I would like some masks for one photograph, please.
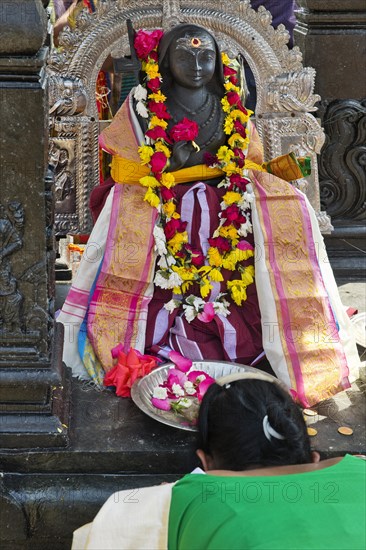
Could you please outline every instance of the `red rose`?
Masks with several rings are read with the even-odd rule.
[[[219,250],[220,254],[221,253],[231,250],[231,246],[229,242],[226,238],[222,237],[218,236],[220,237],[210,238],[208,240],[210,246],[215,247]]]
[[[180,122],[172,127],[169,134],[171,138],[174,142],[183,141],[190,141],[195,139],[198,135],[199,129],[198,124],[194,121],[185,118]]]
[[[140,30],[136,33],[134,43],[134,47],[139,58],[142,59],[146,59],[147,57],[158,45],[163,33],[161,30],[155,30],[151,32]]]
[[[228,206],[223,213],[222,217],[226,219],[223,225],[226,226],[233,225],[237,230],[240,226],[240,225],[246,222],[246,218],[241,213],[237,205],[233,204],[233,205]]]
[[[158,151],[153,154],[150,160],[150,164],[152,172],[155,173],[160,173],[165,167],[167,162],[167,158],[163,152]]]
[[[197,249],[194,249],[191,245],[187,244],[185,246],[185,250],[188,254],[190,257],[191,263],[196,267],[202,267],[204,264],[205,258],[201,250]]]
[[[237,85],[238,83],[238,78],[235,76],[231,76],[229,79],[232,84]]]
[[[146,131],[145,135],[153,140],[162,139],[168,143],[172,143],[170,139],[168,137],[166,132],[162,127],[158,126],[157,126],[152,129]]]
[[[174,198],[175,196],[175,195],[174,191],[163,186],[160,189],[161,195],[164,202]]]
[[[217,156],[207,151],[203,154],[203,162],[208,166],[212,166],[218,163],[218,161]]]
[[[229,91],[227,94],[227,98],[230,105],[238,105],[241,103],[241,99],[238,93],[237,92]]]
[[[236,162],[241,169],[244,165],[245,161],[245,156],[242,150],[241,149],[236,147],[236,148],[233,149],[234,154],[236,158]]]
[[[203,266],[205,261],[205,258],[202,252],[198,250],[192,250],[191,262],[195,267],[199,267],[198,268]]]
[[[185,231],[187,224],[187,222],[182,222],[181,220],[173,218],[166,223],[164,228],[164,232],[167,240],[169,240],[174,237],[174,236],[177,232],[181,232]]]
[[[224,76],[227,76],[236,75],[237,71],[225,65],[224,64],[223,71]]]
[[[154,51],[154,50],[150,52],[148,56],[149,60],[157,62],[158,60],[158,55],[157,51]]]
[[[242,177],[238,174],[232,174],[230,177],[230,182],[234,185],[242,190],[246,191],[246,187],[250,182],[251,181],[247,179]]]
[[[237,119],[234,122],[234,126],[235,132],[239,133],[241,137],[242,136],[244,139],[246,136],[246,130],[242,123]]]
[[[149,101],[146,107],[158,117],[161,119],[169,120],[171,117],[169,113],[168,113],[166,109],[166,105],[162,103],[158,103],[154,101]]]
[[[153,92],[151,93],[155,93],[159,91],[161,83],[159,78],[158,77],[148,80],[147,85],[147,87]]]

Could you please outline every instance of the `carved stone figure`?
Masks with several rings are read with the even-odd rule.
[[[358,357],[355,344],[347,330],[349,321],[340,303],[335,283],[327,261],[315,215],[304,195],[288,182],[307,174],[293,155],[285,155],[264,164],[262,143],[241,98],[239,66],[237,60],[220,51],[212,34],[202,27],[183,23],[164,34],[160,29],[138,32],[133,45],[141,63],[141,82],[131,93],[100,138],[101,147],[112,155],[112,180],[96,189],[92,197],[94,204],[105,202],[84,253],[76,279],[58,319],[65,325],[64,361],[77,375],[102,384],[105,374],[115,368],[111,351],[119,345],[167,358],[170,351],[179,352],[192,360],[229,360],[244,364],[257,364],[265,353],[273,370],[295,392],[302,405],[314,404],[349,386],[347,375],[340,375],[346,364],[357,369]],[[337,335],[336,341],[324,338],[315,345],[311,338],[318,326],[332,328]],[[332,311],[345,331],[340,335]]]
[[[21,203],[17,201],[10,201],[7,206],[7,210],[0,204],[0,334],[3,332],[13,333],[20,332],[22,328],[23,316],[22,306],[25,298],[17,288],[17,280],[13,274],[9,258],[13,253],[22,248],[23,244],[24,210]]]

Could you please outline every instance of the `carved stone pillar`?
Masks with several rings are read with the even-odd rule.
[[[44,67],[48,51],[43,45],[47,32],[47,17],[41,0],[25,0],[13,2],[0,0],[0,216],[0,448],[24,448],[64,446],[67,442],[67,382],[62,364],[62,336],[59,329],[55,330],[53,317],[54,289],[54,253],[52,191],[53,179],[47,170],[48,134],[48,103],[47,80]]]
[[[319,111],[326,134],[326,140],[320,156],[319,167],[320,192],[322,206],[331,217],[334,231],[326,240],[329,256],[336,274],[339,278],[358,278],[364,276],[366,254],[364,245],[366,234],[365,220],[366,214],[366,104],[365,94],[366,88],[365,63],[363,54],[366,36],[366,12],[364,0],[350,0],[346,4],[339,0],[297,0],[299,10],[297,14],[298,22],[295,32],[295,39],[303,53],[305,65],[313,66],[317,71],[316,92],[322,96]]]

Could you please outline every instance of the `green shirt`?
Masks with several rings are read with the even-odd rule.
[[[365,477],[366,461],[347,454],[341,461],[334,465],[320,470],[288,475],[247,477],[243,476],[218,476],[198,474],[189,474],[176,483],[173,489],[169,519],[168,550],[238,549],[293,550],[298,549],[315,550],[326,549],[345,550],[366,549],[365,522]]]

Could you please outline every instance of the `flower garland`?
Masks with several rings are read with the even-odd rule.
[[[172,143],[180,141],[192,141],[193,146],[199,130],[197,123],[186,118],[167,131],[168,121],[171,117],[166,108],[166,98],[161,89],[162,78],[159,70],[157,49],[163,32],[159,30],[151,32],[141,30],[136,33],[134,46],[146,76],[143,85],[138,85],[135,90],[136,110],[141,117],[148,119],[148,126],[145,136],[146,144],[138,149],[142,164],[150,166],[150,174],[140,179],[141,185],[147,188],[144,200],[160,212],[160,221],[154,228],[155,247],[160,257],[158,261],[159,270],[155,274],[154,284],[164,289],[172,289],[174,296],[164,307],[170,312],[183,305],[185,318],[190,322],[196,317],[205,322],[211,321],[216,314],[229,315],[230,303],[225,299],[226,293],[220,293],[214,301],[205,301],[213,287],[214,282],[223,282],[222,269],[240,272],[240,278],[227,282],[227,291],[238,306],[247,299],[246,288],[254,281],[254,266],[244,267],[241,263],[254,255],[253,247],[244,239],[252,231],[250,208],[253,198],[247,187],[251,181],[246,177],[245,160],[249,142],[246,126],[252,112],[245,109],[241,102],[237,74],[237,63],[222,52],[225,94],[220,103],[225,114],[224,131],[228,137],[227,144],[219,148],[216,155],[204,154],[207,166],[220,167],[226,176],[219,185],[228,189],[222,198],[218,226],[209,240],[209,247],[206,258],[201,250],[194,249],[188,242],[187,224],[176,210],[174,175],[168,171]],[[186,294],[194,282],[199,284],[201,297]]]

